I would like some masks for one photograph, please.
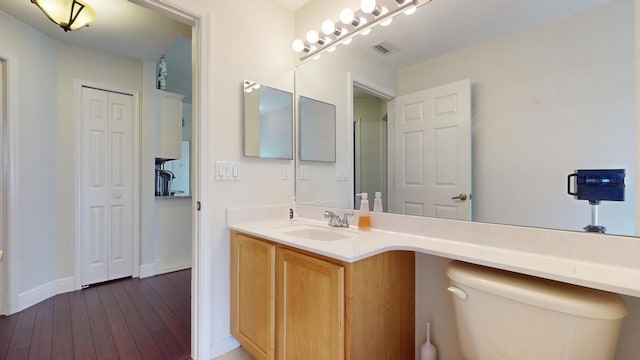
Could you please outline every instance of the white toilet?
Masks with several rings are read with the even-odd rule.
[[[461,350],[467,360],[542,360],[568,359],[583,360],[603,360],[614,359],[621,322],[628,312],[626,305],[619,295],[500,270],[454,261],[449,265],[447,272],[450,282]]]

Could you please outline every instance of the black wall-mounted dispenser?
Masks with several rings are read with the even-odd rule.
[[[598,170],[576,170],[576,172],[567,176],[567,191],[569,195],[573,195],[577,200],[586,200],[592,203],[597,203],[600,201],[624,201],[625,197],[625,182],[625,169],[602,169]],[[573,184],[573,192],[572,189],[572,179],[574,179]]]

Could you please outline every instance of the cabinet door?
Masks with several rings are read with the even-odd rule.
[[[258,360],[268,359],[273,360],[275,356],[275,272],[276,246],[272,244],[232,232],[231,246],[231,333],[253,357]]]
[[[168,92],[157,89],[156,104],[156,138],[155,157],[162,159],[179,159],[181,155],[182,125],[182,101],[183,95]]]
[[[328,360],[344,360],[344,270],[342,266],[284,249],[278,249],[278,256],[278,346],[277,357],[281,360],[297,360],[301,359]]]

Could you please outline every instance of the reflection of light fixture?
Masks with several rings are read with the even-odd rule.
[[[293,47],[296,52],[303,52],[300,56],[300,61],[305,61],[312,58],[315,59],[322,53],[326,51],[333,52],[337,44],[349,44],[357,34],[365,35],[369,34],[374,27],[378,25],[386,26],[390,24],[394,17],[402,13],[410,14],[414,12],[417,7],[431,2],[431,0],[386,0],[386,4],[390,7],[378,6],[375,0],[362,0],[360,9],[354,10],[347,8],[343,9],[339,15],[339,22],[337,23],[330,19],[323,21],[321,25],[322,32],[326,37],[321,36],[316,30],[310,30],[306,35],[306,42],[302,40],[298,39],[293,42]],[[341,28],[335,25],[342,22]],[[396,3],[397,5],[390,6],[390,3]],[[380,0],[383,4],[385,1]]]
[[[247,80],[244,80],[244,92],[249,93],[250,93],[254,90],[256,90],[260,88],[260,83],[255,82]]]
[[[31,0],[49,19],[63,28],[65,32],[77,30],[88,25],[88,23],[94,21],[96,17],[95,11],[88,5],[78,0]]]

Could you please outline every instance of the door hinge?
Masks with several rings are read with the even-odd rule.
[[[201,203],[202,202],[198,201],[196,203],[196,210],[199,211],[201,210]]]

